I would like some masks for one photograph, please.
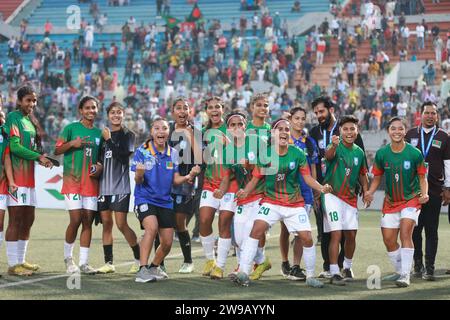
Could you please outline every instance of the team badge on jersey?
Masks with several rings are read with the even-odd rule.
[[[95,142],[97,146],[98,145],[100,144],[100,138],[95,138]]]
[[[4,136],[0,135],[0,143],[3,143],[3,137]]]
[[[432,146],[440,149],[441,147],[442,142],[438,140],[433,140],[432,142]]]
[[[404,169],[406,170],[410,169],[411,165],[410,161],[404,161]]]
[[[412,139],[411,140],[411,145],[415,147],[417,147],[418,143],[419,138],[418,140],[418,138],[414,138]]]
[[[254,153],[255,152],[250,152],[249,151],[248,156],[249,161],[254,161],[256,157]]]
[[[295,168],[295,162],[290,162],[289,165],[289,169],[292,170]]]
[[[359,160],[357,157],[354,157],[354,165],[357,166],[358,166]]]
[[[166,168],[169,170],[173,170],[173,162],[171,161],[167,161],[166,164]]]

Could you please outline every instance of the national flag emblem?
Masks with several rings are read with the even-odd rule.
[[[354,165],[357,166],[358,166],[359,160],[357,157],[354,157]]]
[[[173,162],[171,161],[167,161],[166,164],[166,168],[169,170],[173,170]]]
[[[181,21],[172,16],[164,16],[164,18],[166,22],[167,27],[170,29],[172,29],[177,26],[180,22]]]
[[[202,18],[203,15],[197,3],[195,3],[195,4],[189,16],[190,17],[187,17],[186,21],[190,22],[194,22],[197,21]]]
[[[411,165],[410,161],[404,161],[404,169],[406,170],[410,169]]]
[[[290,162],[289,165],[289,169],[292,170],[295,168],[295,162]]]
[[[436,147],[440,149],[442,144],[442,142],[438,140],[437,141],[436,139],[432,141],[432,146],[435,147]]]

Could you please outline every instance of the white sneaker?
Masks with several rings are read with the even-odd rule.
[[[71,274],[76,273],[80,271],[78,267],[74,262],[72,257],[67,257],[69,258],[64,259],[64,261],[66,265],[66,273]]]
[[[395,282],[398,288],[399,287],[408,287],[410,284],[410,278],[409,274],[407,275],[401,275],[399,279]]]
[[[181,267],[178,272],[184,274],[192,273],[194,270],[194,264],[192,263],[183,263]]]
[[[332,277],[331,273],[329,272],[331,271],[323,271],[319,274],[318,278],[323,279],[331,279]]]

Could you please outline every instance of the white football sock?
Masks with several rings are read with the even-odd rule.
[[[347,259],[349,258],[344,257],[343,268],[346,269],[351,269],[352,267],[352,259]]]
[[[239,266],[240,262],[241,252],[241,247],[236,247],[236,255],[237,263]]]
[[[18,263],[21,264],[25,263],[25,258],[28,244],[28,240],[18,240],[17,255]]]
[[[404,275],[409,275],[411,271],[413,261],[414,249],[415,248],[402,248],[400,249],[401,259],[401,274]]]
[[[401,266],[402,262],[401,261],[402,259],[400,251],[401,251],[399,247],[397,250],[390,252],[388,252],[388,255],[391,262],[394,267],[396,273],[401,273]]]
[[[7,256],[8,264],[11,268],[12,267],[18,264],[18,263],[17,251],[18,241],[5,241],[6,245]]]
[[[220,238],[219,236],[218,242],[218,246],[217,250],[218,250],[217,260],[216,262],[217,266],[223,270],[225,267],[228,254],[231,247],[231,238],[225,239],[227,238]]]
[[[214,247],[215,239],[213,234],[211,234],[205,237],[201,236],[200,237],[201,241],[204,252],[204,254],[207,260],[214,260]]]
[[[314,277],[316,258],[316,252],[314,244],[312,247],[303,247],[303,254],[305,265],[307,278],[311,278]]]
[[[259,241],[260,240],[249,237],[244,242],[241,255],[241,259],[239,269],[239,271],[243,272],[249,275],[257,250]]]
[[[64,259],[71,258],[73,258],[73,253],[74,243],[69,244],[71,243],[64,242]]]
[[[80,254],[79,265],[81,266],[87,264],[88,264],[89,254],[89,248],[87,247],[80,247]]]
[[[258,247],[257,251],[254,261],[257,265],[262,264],[265,260],[265,256],[264,247]]]
[[[331,275],[339,274],[340,271],[339,268],[338,264],[330,264],[330,271]]]

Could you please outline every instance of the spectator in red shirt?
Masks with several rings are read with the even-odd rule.
[[[51,32],[53,28],[53,26],[51,22],[47,19],[47,20],[44,26],[45,36],[48,36]]]

